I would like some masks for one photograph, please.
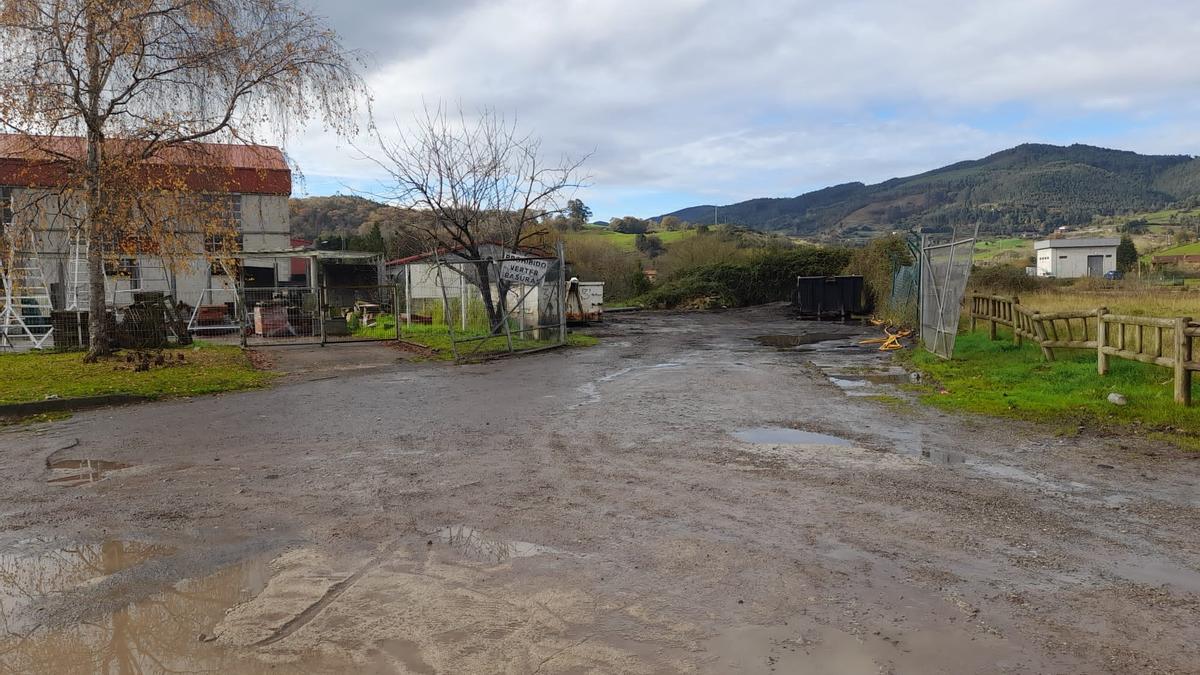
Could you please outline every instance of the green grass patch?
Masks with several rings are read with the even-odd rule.
[[[623,251],[630,252],[636,252],[636,234],[621,233],[602,228],[591,228],[580,231],[564,233],[564,239],[569,243],[574,238],[588,238],[597,239],[608,243]],[[678,230],[676,231],[648,232],[647,235],[657,236],[666,246],[696,235],[696,230]]]
[[[444,325],[415,325],[411,328],[402,330],[401,339],[424,347],[432,351],[436,360],[454,360],[454,348],[449,331]],[[485,337],[487,333],[480,331],[463,333],[456,330],[454,337],[460,341],[457,347],[459,354],[464,357],[484,357],[508,352],[508,337],[502,334],[497,336]],[[527,333],[512,335],[512,346],[515,351],[525,351],[554,345],[554,340],[537,340]],[[597,345],[600,340],[593,336],[569,332],[566,341],[567,347],[585,347]],[[474,339],[469,342],[462,342],[465,339]]]
[[[397,335],[396,328],[396,317],[391,314],[381,314],[376,317],[374,324],[369,326],[361,323],[355,323],[350,326],[350,331],[353,336],[364,339],[395,339]]]
[[[198,343],[191,347],[164,350],[165,361],[170,365],[152,366],[144,372],[135,372],[133,364],[126,363],[124,351],[91,364],[83,363],[83,353],[46,353],[36,352],[0,355],[0,404],[39,401],[49,396],[72,398],[113,394],[129,394],[155,398],[198,395],[264,386],[273,378],[273,374],[255,369],[246,355],[239,347]]]
[[[922,401],[947,409],[1062,425],[1083,426],[1118,431],[1136,426],[1190,449],[1200,449],[1200,406],[1184,407],[1173,402],[1172,372],[1164,368],[1115,358],[1110,359],[1110,374],[1098,375],[1094,350],[1056,350],[1056,362],[1043,362],[1039,348],[1029,343],[1016,347],[1008,340],[990,341],[985,333],[975,332],[958,335],[954,360],[944,361],[923,350],[914,350],[907,358],[937,384],[923,386]],[[1122,393],[1129,401],[1127,406],[1115,406],[1106,400],[1110,392]]]
[[[1200,255],[1200,241],[1190,243],[1174,247],[1153,252],[1152,256],[1183,255]]]
[[[1033,254],[1033,242],[1027,239],[1015,238],[1004,238],[977,242],[973,258],[975,263],[985,263],[994,261],[999,258],[1008,258],[1015,259],[1029,256]]]

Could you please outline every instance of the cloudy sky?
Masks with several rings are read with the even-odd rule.
[[[376,119],[384,131],[407,124],[425,103],[446,102],[472,111],[486,106],[516,117],[521,127],[540,136],[550,154],[593,154],[586,166],[591,185],[580,194],[600,219],[620,215],[652,216],[695,204],[729,203],[759,196],[789,196],[844,181],[876,182],[987,154],[1022,142],[1087,143],[1153,153],[1200,154],[1200,8],[1195,0],[678,0],[304,0],[341,35],[346,46],[364,51]],[[307,177],[298,193],[324,194],[374,191],[379,172],[344,141],[315,129],[291,137],[286,147]]]

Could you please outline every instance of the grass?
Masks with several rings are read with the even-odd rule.
[[[402,332],[401,339],[407,342],[418,344],[432,351],[436,360],[454,360],[454,349],[449,332],[445,326],[431,325],[423,325]],[[457,345],[459,352],[465,356],[472,353],[476,356],[486,356],[508,352],[508,340],[506,336],[500,335]],[[554,345],[552,340],[538,340],[515,334],[511,340],[514,351],[524,351]],[[597,345],[600,340],[592,336],[569,332],[566,341],[567,347],[585,347]],[[486,332],[463,333],[456,331],[455,338],[461,341],[465,338],[485,338]]]
[[[1200,241],[1198,241],[1153,252],[1153,256],[1182,255],[1200,255]]]
[[[48,396],[70,398],[114,394],[140,395],[152,398],[190,396],[265,386],[272,378],[273,374],[257,370],[239,347],[197,343],[194,347],[163,350],[168,362],[173,364],[181,353],[185,361],[177,365],[155,366],[144,372],[134,372],[132,364],[125,362],[123,352],[91,364],[83,363],[83,353],[44,353],[36,352],[0,355],[0,404],[29,402],[43,400]]]
[[[375,324],[370,326],[361,323],[353,328],[350,333],[356,337],[367,339],[395,339],[397,335],[396,328],[396,319],[394,315],[390,314],[381,314],[376,317]]]
[[[958,335],[954,360],[944,361],[920,349],[905,356],[936,385],[923,385],[922,400],[948,410],[971,412],[1031,421],[1122,431],[1138,428],[1189,449],[1200,450],[1200,406],[1184,407],[1173,402],[1172,372],[1164,368],[1115,358],[1110,360],[1111,373],[1104,377],[1097,374],[1095,352],[1086,350],[1056,350],[1056,362],[1043,362],[1038,347],[1027,343],[1017,348],[1008,340],[990,341],[985,333],[977,332]],[[1106,400],[1110,392],[1119,392],[1129,400],[1126,406],[1115,406]]]
[[[1138,316],[1178,317],[1186,315],[1200,320],[1200,292],[1187,287],[1168,287],[1139,283],[1135,280],[1113,283],[1096,280],[1093,288],[1078,288],[1074,287],[1056,288],[1019,295],[1022,305],[1044,312],[1087,310],[1105,307],[1112,313]]]
[[[565,238],[568,242],[573,238],[598,238],[613,245],[621,250],[628,252],[636,252],[636,234],[630,234],[617,232],[603,228],[590,228],[577,232],[569,232],[565,234]],[[650,232],[646,234],[657,236],[666,246],[695,235],[696,230],[678,230],[676,231]]]
[[[1011,260],[1020,260],[1033,255],[1033,242],[1027,239],[1015,238],[1005,238],[995,240],[981,241],[976,244],[974,255],[974,262],[979,263],[995,262],[1000,259]]]

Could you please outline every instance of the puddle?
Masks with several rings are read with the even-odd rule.
[[[56,473],[46,481],[50,484],[61,487],[75,487],[96,482],[103,479],[107,473],[131,468],[132,465],[112,461],[85,459],[64,459],[48,463],[48,468]]]
[[[762,427],[735,431],[732,435],[739,440],[750,443],[761,444],[792,445],[825,445],[850,446],[855,443],[847,439],[830,435],[783,427]]]
[[[19,557],[0,555],[0,598],[17,597],[12,610],[6,605],[0,615],[0,672],[92,673],[211,672],[265,673],[338,672],[338,668],[303,660],[298,663],[263,663],[248,653],[237,653],[212,641],[212,631],[230,608],[253,598],[265,588],[270,577],[270,556],[260,556],[225,568],[210,576],[180,581],[146,597],[127,603],[111,614],[60,628],[49,628],[34,620],[20,623],[21,608],[15,604],[31,605],[52,600],[65,593],[80,593],[81,602],[87,602],[89,587],[112,575],[129,570],[152,559],[172,553],[172,549],[151,544],[113,541],[93,546],[81,546],[37,552]]]
[[[781,349],[789,349],[831,341],[848,339],[847,335],[832,333],[812,333],[799,335],[767,335],[757,336],[752,339],[765,346]]]
[[[931,450],[922,450],[920,454],[922,458],[934,464],[953,465],[967,464],[967,457],[962,453],[955,451],[941,450],[933,449]]]
[[[501,563],[514,558],[523,558],[546,554],[563,555],[563,551],[551,547],[525,542],[499,539],[484,531],[463,525],[444,527],[437,534],[439,540],[453,548],[461,555],[484,562]]]
[[[17,552],[0,554],[0,641],[10,633],[22,634],[37,625],[36,617],[27,616],[24,610],[31,605],[53,595],[94,584],[108,576],[134,567],[150,560],[175,553],[170,546],[132,541],[112,540],[96,544],[79,544],[66,546],[46,540],[29,540],[21,544]]]

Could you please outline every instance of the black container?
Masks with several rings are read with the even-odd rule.
[[[866,314],[869,310],[864,292],[864,279],[860,276],[839,276],[835,277],[798,277],[792,302],[800,314],[820,318],[838,318],[847,319],[856,314],[861,315]]]

